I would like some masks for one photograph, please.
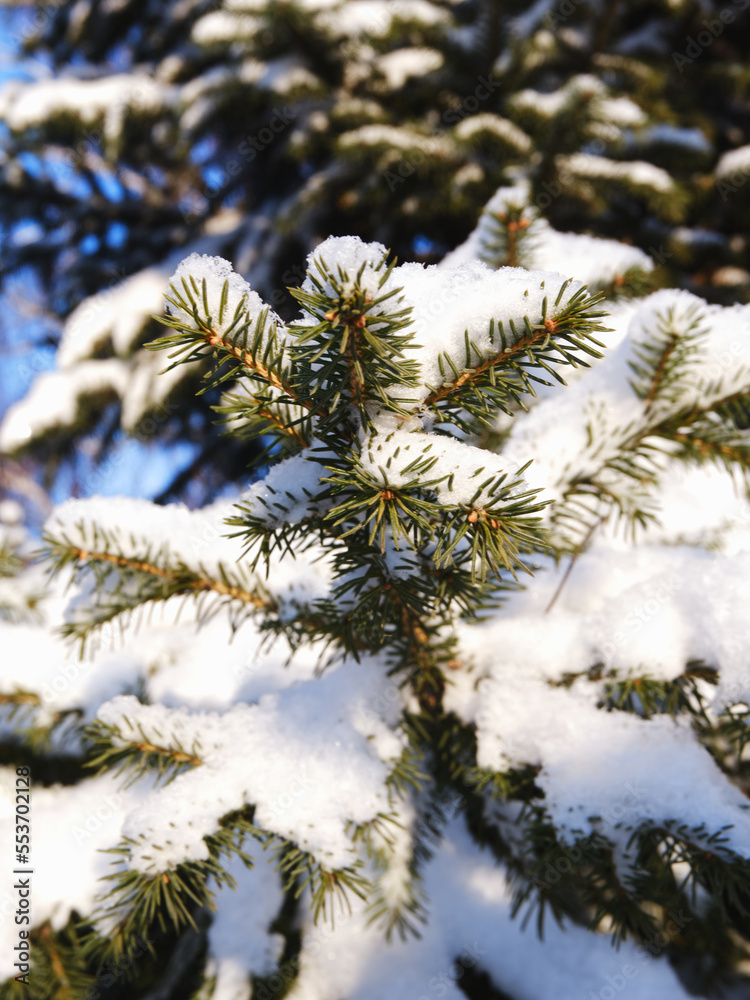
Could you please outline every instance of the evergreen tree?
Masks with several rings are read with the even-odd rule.
[[[516,254],[514,229],[500,239],[497,263],[529,262],[544,269],[560,259],[559,232],[624,239],[635,248],[608,279],[609,290],[642,293],[647,287],[680,286],[722,304],[747,300],[748,162],[748,21],[743,0],[725,6],[695,2],[498,4],[496,0],[305,3],[300,0],[150,3],[85,1],[43,4],[13,20],[10,33],[27,51],[27,78],[6,83],[0,94],[4,122],[0,203],[6,228],[0,266],[7,297],[30,296],[40,317],[39,340],[56,348],[55,370],[37,379],[3,424],[0,445],[6,454],[41,456],[51,485],[62,453],[88,481],[100,482],[90,466],[116,459],[124,430],[146,442],[192,442],[191,459],[160,499],[183,496],[198,504],[219,495],[225,482],[241,480],[249,457],[245,445],[218,435],[210,411],[216,397],[196,394],[193,368],[175,369],[171,379],[157,378],[159,358],[139,348],[152,337],[163,286],[181,259],[193,251],[226,256],[285,320],[295,313],[287,288],[303,280],[300,260],[330,233],[381,241],[402,260],[436,261],[465,238],[497,187],[526,187],[528,205],[548,225],[538,246],[540,262]],[[565,273],[587,281],[586,254],[578,254]],[[101,445],[74,450],[94,430]]]
[[[523,189],[498,191],[455,263],[397,265],[381,244],[331,236],[310,255],[295,320],[287,325],[222,257],[193,254],[180,263],[167,289],[167,334],[150,345],[164,365],[201,368],[233,435],[262,437],[279,461],[242,495],[195,510],[137,500],[70,500],[48,518],[43,544],[56,574],[44,599],[16,528],[8,527],[2,566],[15,585],[1,637],[10,667],[2,681],[9,730],[7,781],[31,774],[33,840],[28,859],[35,887],[28,996],[39,997],[404,997],[606,997],[634,981],[639,997],[714,996],[723,987],[746,990],[750,831],[747,808],[748,497],[750,378],[744,359],[749,306],[713,306],[681,289],[602,306],[602,296],[558,272],[490,267],[470,253],[500,253]],[[591,280],[600,284],[621,247],[599,240]],[[8,977],[1,996],[24,996],[27,987]],[[11,956],[16,927],[5,922],[3,956]]]

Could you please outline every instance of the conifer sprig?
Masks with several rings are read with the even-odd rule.
[[[193,318],[194,326],[177,315],[152,317],[164,325],[173,328],[177,333],[153,341],[146,346],[153,350],[169,350],[175,359],[165,370],[170,370],[180,364],[206,360],[213,355],[215,362],[205,377],[208,383],[203,392],[239,375],[247,375],[289,395],[284,376],[288,363],[276,322],[269,319],[269,310],[266,306],[256,318],[249,315],[244,297],[240,300],[231,319],[225,315],[229,289],[228,278],[223,285],[218,315],[214,318],[209,310],[206,278],[199,284],[193,277],[189,282],[183,277],[181,290],[170,284],[172,294],[164,297],[175,310]]]
[[[533,324],[526,316],[520,328],[511,321],[507,330],[501,321],[490,320],[488,334],[490,343],[497,346],[491,354],[485,352],[466,334],[463,364],[446,352],[441,355],[439,361],[443,384],[432,388],[422,405],[439,411],[441,419],[448,419],[469,433],[474,428],[466,413],[475,421],[490,425],[499,411],[512,415],[514,406],[524,407],[523,395],[535,395],[534,384],[552,385],[544,376],[548,375],[561,384],[565,383],[557,367],[589,367],[584,357],[601,358],[602,354],[597,348],[604,346],[593,334],[606,329],[599,321],[606,314],[595,308],[602,300],[602,295],[590,295],[585,288],[577,290],[557,315],[552,316],[547,296],[543,299],[541,321]],[[553,307],[561,301],[569,282],[564,282],[559,291]]]
[[[138,610],[155,602],[165,602],[174,597],[181,596],[194,599],[198,622],[206,622],[222,608],[227,608],[234,629],[249,617],[262,610],[275,614],[278,606],[260,582],[239,564],[230,569],[219,563],[218,574],[210,573],[201,564],[191,568],[182,559],[172,556],[164,544],[157,546],[147,540],[130,538],[131,546],[137,546],[137,554],[125,553],[117,533],[104,530],[99,526],[80,523],[76,539],[63,532],[58,536],[50,532],[43,534],[43,554],[49,562],[51,571],[57,573],[68,567],[78,577],[87,572],[93,574],[96,584],[87,602],[77,605],[76,614],[63,627],[63,633],[79,641],[82,648],[106,623],[126,624]]]
[[[629,363],[634,376],[631,385],[634,391],[644,401],[647,412],[656,405],[675,406],[687,388],[685,381],[697,359],[701,341],[707,332],[703,324],[703,318],[698,310],[692,309],[678,320],[673,306],[668,312],[657,317],[654,328],[650,329],[646,338],[633,344],[633,357]]]
[[[479,257],[493,268],[508,267],[528,267],[532,266],[534,252],[539,238],[539,212],[533,205],[529,205],[521,198],[514,201],[510,199],[501,209],[495,210],[485,209],[483,216],[486,226],[479,249]]]
[[[128,776],[123,787],[129,787],[148,773],[154,774],[155,780],[167,784],[188,769],[202,766],[199,743],[186,750],[179,740],[168,734],[166,738],[157,733],[147,733],[140,722],[134,728],[126,717],[125,723],[137,732],[124,735],[119,727],[95,720],[84,732],[90,755],[86,766],[95,770],[97,775],[110,770],[116,777],[127,772]]]
[[[315,259],[315,270],[307,273],[313,289],[289,289],[313,322],[289,327],[295,342],[290,349],[293,391],[296,398],[308,401],[313,413],[321,415],[320,432],[326,431],[340,423],[348,423],[346,412],[349,406],[354,405],[364,426],[370,426],[369,402],[395,412],[402,412],[397,394],[387,392],[394,387],[418,385],[419,366],[405,357],[414,336],[410,330],[411,307],[402,305],[400,289],[386,289],[394,264],[388,266],[385,255],[376,265],[362,264],[356,274],[351,275],[339,265],[334,272],[322,258]]]

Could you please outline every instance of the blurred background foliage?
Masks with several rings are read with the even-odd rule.
[[[682,287],[723,305],[750,298],[747,251],[750,224],[750,73],[750,0],[714,4],[692,0],[539,0],[532,4],[491,0],[73,0],[2,6],[3,66],[0,93],[0,407],[25,399],[25,408],[8,414],[0,434],[0,486],[26,503],[32,522],[64,496],[122,492],[201,505],[246,479],[251,446],[221,435],[211,394],[195,397],[196,374],[157,379],[163,359],[139,349],[156,334],[162,292],[179,259],[194,251],[225,255],[285,320],[296,312],[287,288],[301,283],[306,253],[331,233],[382,241],[399,259],[435,263],[467,236],[497,186],[528,180],[535,206],[555,229],[615,238],[645,250],[655,265],[643,287]]]

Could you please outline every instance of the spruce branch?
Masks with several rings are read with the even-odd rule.
[[[236,839],[241,843],[246,837],[252,837],[266,850],[270,850],[272,860],[281,876],[284,891],[293,893],[294,898],[299,898],[307,889],[310,893],[313,916],[315,924],[321,917],[335,925],[335,903],[351,912],[351,906],[348,894],[352,893],[362,899],[366,899],[371,887],[369,880],[360,874],[363,864],[359,858],[353,864],[337,869],[327,869],[308,852],[302,849],[292,841],[275,833],[264,830],[254,824],[252,806],[230,814],[222,820],[222,830],[226,831],[228,850],[234,850]]]
[[[132,785],[148,772],[155,772],[155,780],[167,784],[190,768],[202,766],[203,762],[199,756],[199,745],[194,745],[188,752],[174,736],[159,744],[154,742],[155,734],[146,733],[141,723],[136,726],[137,734],[124,735],[120,727],[95,720],[84,730],[84,735],[90,755],[86,763],[87,768],[96,769],[97,775],[110,770],[117,776],[130,771],[125,787]],[[132,723],[125,717],[124,722],[133,730]]]
[[[308,447],[311,441],[313,427],[309,412],[302,404],[285,402],[280,394],[269,391],[267,386],[257,380],[245,379],[232,391],[224,394],[220,405],[213,407],[220,414],[229,432],[238,437],[254,439],[262,435],[269,435],[272,441],[255,464],[260,464],[276,445],[288,450],[302,449]]]
[[[107,960],[117,962],[134,951],[141,941],[149,942],[156,928],[163,932],[179,932],[187,927],[196,928],[195,915],[203,908],[213,909],[215,896],[209,885],[235,887],[236,882],[219,861],[222,853],[238,853],[247,864],[252,864],[235,837],[230,839],[205,838],[209,847],[209,859],[187,862],[167,870],[147,873],[128,868],[125,863],[135,842],[126,838],[116,847],[109,850],[116,858],[117,871],[102,877],[112,885],[98,896],[99,904],[91,918],[95,928],[101,928],[101,934],[91,931],[83,943],[89,959],[101,963]]]
[[[411,307],[402,307],[400,289],[386,289],[394,265],[386,266],[387,254],[375,265],[363,263],[353,276],[339,265],[334,272],[322,258],[316,258],[314,271],[307,271],[311,289],[289,289],[312,319],[311,324],[295,324],[289,329],[296,342],[290,349],[293,388],[297,398],[307,400],[313,413],[320,416],[320,434],[340,424],[347,425],[347,408],[354,405],[364,426],[371,424],[367,403],[376,402],[384,408],[400,414],[399,398],[387,391],[395,386],[414,386],[418,384],[418,366],[403,355],[411,347]]]
[[[168,371],[180,364],[205,360],[212,355],[217,361],[207,376],[211,387],[239,374],[247,374],[288,396],[292,396],[284,377],[288,364],[276,321],[270,319],[268,306],[255,317],[250,317],[244,298],[239,302],[231,322],[224,314],[229,287],[228,279],[224,282],[219,313],[215,320],[210,314],[207,299],[207,285],[204,277],[200,286],[192,276],[189,282],[183,277],[181,291],[174,285],[170,285],[171,295],[165,296],[167,302],[179,313],[192,318],[194,326],[176,316],[152,316],[158,322],[175,330],[174,334],[150,342],[147,347],[152,350],[171,350],[170,357],[177,358],[164,370]],[[229,362],[230,370],[217,373],[223,362]]]
[[[630,384],[636,394],[644,400],[646,412],[650,411],[655,403],[674,406],[679,400],[686,388],[685,380],[696,361],[701,342],[707,332],[703,324],[704,318],[698,309],[692,308],[678,319],[674,307],[656,317],[655,329],[649,331],[646,339],[633,343],[633,358],[628,362],[634,376]]]
[[[218,575],[209,573],[203,566],[189,567],[180,559],[173,557],[165,546],[158,548],[142,540],[139,555],[124,554],[118,536],[93,525],[87,535],[87,525],[79,524],[79,537],[87,539],[86,546],[64,534],[58,537],[51,533],[43,534],[44,554],[55,574],[68,567],[78,576],[86,572],[93,572],[97,586],[87,601],[78,605],[75,617],[63,626],[63,634],[74,637],[84,644],[88,638],[105,624],[116,620],[127,621],[132,614],[149,603],[166,601],[177,595],[195,599],[198,622],[207,621],[224,606],[229,610],[232,627],[237,628],[248,616],[264,610],[274,615],[278,605],[256,578],[250,579],[242,567],[236,566],[231,570],[219,563]]]
[[[33,996],[53,1000],[74,1000],[87,995],[95,983],[95,978],[86,967],[82,957],[79,938],[72,923],[58,931],[54,931],[48,920],[31,932],[33,975]],[[12,1000],[12,992],[7,999]]]
[[[512,416],[511,403],[523,407],[523,394],[535,395],[534,382],[547,386],[552,385],[540,373],[545,373],[561,384],[566,384],[556,368],[567,366],[588,366],[583,357],[601,358],[601,353],[595,348],[605,346],[592,335],[605,329],[598,320],[606,313],[594,309],[602,300],[602,295],[591,295],[584,287],[575,292],[557,315],[552,316],[547,296],[543,299],[540,322],[532,323],[527,315],[520,328],[511,320],[507,331],[502,321],[491,320],[488,331],[489,341],[498,349],[487,355],[465,334],[464,356],[461,364],[445,351],[439,359],[443,385],[432,389],[423,402],[423,407],[436,409],[443,419],[449,419],[465,429],[470,429],[462,410],[481,423],[489,424],[500,410]],[[558,306],[570,282],[562,284],[553,306]]]
[[[530,267],[539,236],[539,214],[536,208],[519,199],[515,201],[507,201],[502,209],[495,211],[486,209],[482,216],[486,223],[479,249],[479,257],[494,269],[505,266],[516,267]]]

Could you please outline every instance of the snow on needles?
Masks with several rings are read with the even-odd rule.
[[[343,267],[352,282],[357,276],[361,287],[373,297],[396,293],[372,309],[375,315],[411,308],[411,327],[414,336],[405,357],[420,364],[421,384],[416,386],[397,386],[391,391],[415,411],[427,396],[444,383],[446,367],[441,370],[441,356],[448,355],[459,371],[473,367],[503,350],[500,331],[514,344],[526,331],[526,319],[533,326],[559,315],[583,284],[558,273],[507,267],[495,271],[480,261],[474,260],[449,269],[409,262],[395,267],[381,286],[386,248],[376,243],[366,244],[356,237],[329,237],[308,257],[308,267],[327,295],[335,291],[320,269],[323,263],[330,275],[338,278]],[[313,316],[304,313],[295,323],[300,326],[317,322]],[[309,276],[301,287],[310,293],[316,287]],[[466,337],[475,345],[467,359]]]
[[[487,204],[475,228],[463,243],[448,254],[438,266],[447,271],[458,265],[478,259],[491,259],[494,220],[512,209],[521,210],[528,223],[523,242],[524,262],[529,267],[543,271],[559,269],[562,261],[567,275],[595,289],[603,287],[632,269],[649,272],[655,267],[650,256],[638,248],[614,240],[574,233],[562,233],[552,228],[533,203],[530,185],[525,180],[513,185],[500,187]],[[467,122],[473,122],[482,116],[475,116]]]
[[[229,262],[220,257],[194,253],[181,262],[170,281],[170,292],[167,297],[167,312],[191,329],[197,330],[202,329],[196,318],[196,312],[202,323],[213,328],[218,333],[237,332],[248,319],[257,322],[263,314],[268,313],[268,321],[275,323],[283,332],[283,323],[265,304],[260,297],[240,275],[236,273]],[[226,299],[222,298],[226,287]]]
[[[178,747],[202,762],[155,791],[127,817],[122,831],[135,841],[129,865],[141,871],[161,871],[181,862],[209,857],[205,837],[217,829],[222,816],[253,803],[256,825],[291,840],[330,870],[351,864],[358,855],[348,833],[348,823],[365,823],[391,810],[386,782],[390,768],[402,751],[406,738],[396,733],[372,707],[389,682],[379,662],[367,661],[328,671],[324,676],[260,698],[258,705],[237,705],[224,714],[192,712],[139,703],[133,696],[121,696],[102,706],[97,718],[118,730],[117,741],[130,742],[146,738],[159,745]]]
[[[22,448],[34,438],[59,428],[73,424],[85,399],[105,395],[121,396],[125,394],[128,381],[128,367],[118,358],[84,361],[73,370],[47,372],[39,375],[26,396],[9,408],[0,426],[0,451],[10,453]]]
[[[685,290],[661,290],[638,302],[628,321],[625,338],[583,379],[538,403],[524,420],[515,421],[502,455],[517,464],[533,455],[533,461],[526,475],[529,483],[562,493],[572,477],[600,471],[627,437],[646,427],[646,402],[637,395],[632,386],[633,373],[629,364],[635,360],[634,348],[650,333],[664,327],[684,334],[694,327],[697,337],[692,361],[681,379],[681,394],[676,405],[657,397],[651,410],[665,416],[673,410],[684,410],[692,405],[706,406],[736,390],[747,381],[750,358],[750,305],[724,307],[708,304]],[[653,452],[653,461],[663,461],[658,452]]]
[[[360,460],[365,471],[384,486],[398,488],[410,483],[433,482],[438,501],[444,504],[460,504],[480,508],[493,503],[493,495],[508,473],[516,470],[505,462],[502,457],[447,436],[403,430],[390,430],[386,425],[379,433],[370,436],[363,445]],[[421,471],[415,472],[415,465]]]
[[[199,574],[206,573],[220,580],[226,571],[236,571],[251,582],[261,583],[242,560],[243,548],[241,541],[229,535],[226,519],[239,513],[236,504],[232,500],[218,501],[197,511],[191,511],[182,504],[156,505],[146,500],[121,497],[93,498],[83,500],[69,500],[57,507],[45,525],[46,532],[56,539],[64,539],[90,552],[103,550],[128,558],[139,560],[149,557],[158,565],[185,566]],[[325,564],[299,552],[296,559],[274,559],[272,581],[274,595],[281,600],[300,601],[322,594],[326,586]],[[318,468],[314,463],[305,463],[314,470]],[[241,499],[251,496],[255,487]]]

